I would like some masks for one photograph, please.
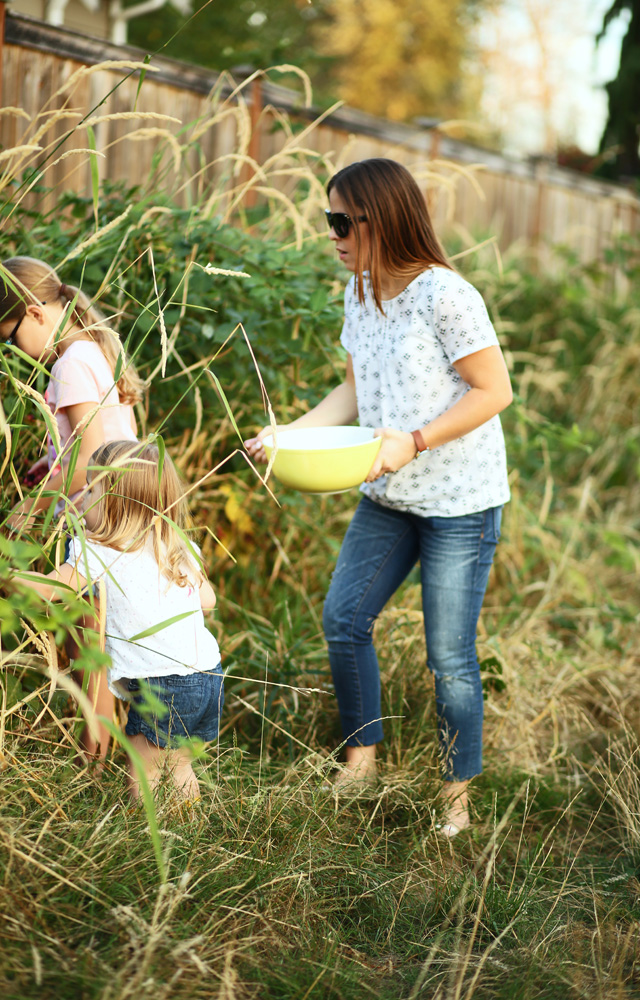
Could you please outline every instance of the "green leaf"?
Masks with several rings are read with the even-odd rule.
[[[326,305],[327,299],[327,293],[325,287],[319,286],[314,292],[310,300],[309,307],[312,313],[318,312]]]
[[[185,612],[175,616],[145,630],[129,638],[128,642],[136,642],[142,639],[153,635],[161,631],[175,623],[186,618],[198,613],[197,609],[191,611]]]

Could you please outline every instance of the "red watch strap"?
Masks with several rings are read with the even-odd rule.
[[[418,453],[430,450],[428,446],[425,443],[420,430],[413,430],[411,433],[413,437],[416,447]]]

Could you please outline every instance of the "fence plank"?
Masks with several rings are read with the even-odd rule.
[[[374,156],[390,156],[406,164],[421,180],[439,231],[455,231],[468,242],[494,234],[502,251],[517,242],[536,246],[561,242],[571,247],[584,262],[600,256],[616,235],[640,230],[640,200],[626,189],[541,162],[528,165],[421,129],[385,121],[343,106],[305,136],[305,146],[322,156],[327,168],[334,169],[354,160]],[[174,115],[181,124],[129,119],[104,121],[95,126],[96,143],[105,157],[99,161],[100,177],[135,184],[146,184],[158,156],[182,203],[193,203],[215,182],[226,181],[230,192],[240,177],[249,181],[252,172],[247,166],[233,174],[231,158],[238,147],[239,123],[230,115],[206,127],[215,110],[210,95],[220,78],[211,71],[154,56],[155,73],[148,72],[137,103],[138,111]],[[76,110],[82,117],[100,104],[97,114],[106,116],[133,110],[138,86],[138,74],[126,78],[126,71],[101,66],[77,80],[76,71],[116,59],[142,60],[142,53],[17,16],[8,15],[2,63],[3,104],[24,109],[32,118],[31,130],[24,119],[8,114],[0,116],[0,142],[5,150],[24,140],[45,119],[37,117],[45,106],[47,111]],[[270,106],[306,126],[318,112],[301,106],[300,95],[265,80],[242,94],[256,131],[249,149],[264,163],[281,152],[287,137]],[[69,156],[53,167],[43,153],[44,183],[60,191],[70,187],[87,195],[92,191],[88,157]],[[173,148],[159,131],[163,129],[183,145],[187,136],[198,136],[178,177],[173,169]],[[86,129],[80,127],[65,139],[64,151],[88,146]],[[46,137],[48,142],[63,139],[70,122],[61,119]],[[275,182],[284,193],[292,193],[296,180],[283,176]],[[53,211],[55,195],[40,207]],[[59,87],[64,89],[53,102],[50,97]],[[228,96],[231,86],[225,83],[222,92]]]

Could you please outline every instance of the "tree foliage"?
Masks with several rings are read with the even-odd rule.
[[[234,4],[213,0],[193,0],[194,15],[186,18],[168,4],[157,12],[132,20],[129,30],[129,42],[151,51],[163,50],[163,54],[217,70],[232,69],[242,65],[265,68],[283,63],[294,63],[312,73],[323,59],[314,48],[314,23],[326,16],[325,10],[326,0],[242,0]]]
[[[609,104],[608,116],[599,147],[602,153],[614,147],[615,155],[609,162],[606,172],[614,178],[629,177],[640,178],[640,0],[614,0],[605,15],[598,41],[602,38],[611,22],[626,11],[630,14],[627,32],[622,42],[618,74],[606,86]]]
[[[248,64],[258,69],[290,62],[306,71],[312,79],[316,96],[323,103],[338,98],[357,108],[398,121],[421,115],[458,116],[465,111],[467,88],[465,61],[475,15],[490,0],[244,0],[234,5],[221,4],[218,0],[210,0],[188,21],[169,5],[152,15],[134,20],[130,29],[130,42],[153,51],[163,48],[168,55],[221,70]]]
[[[323,51],[333,58],[332,68],[334,88],[347,103],[372,113],[397,120],[406,120],[419,115],[457,116],[465,109],[465,86],[464,59],[468,49],[470,29],[479,4],[462,0],[328,0],[329,22],[320,24],[316,29]]]

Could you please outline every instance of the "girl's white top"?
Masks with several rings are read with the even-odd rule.
[[[67,560],[91,586],[103,579],[106,592],[106,651],[112,659],[108,679],[110,690],[121,696],[125,688],[118,689],[118,681],[127,678],[155,677],[213,670],[220,662],[219,648],[216,640],[206,627],[197,586],[180,587],[161,575],[151,541],[138,551],[124,552],[77,537],[72,537],[70,553]],[[191,572],[195,580],[195,560]],[[151,636],[142,634],[157,629]]]
[[[383,301],[384,316],[377,308],[365,279],[365,304],[359,304],[353,276],[345,291],[345,319],[340,342],[352,356],[360,425],[372,427],[389,427],[403,431],[420,429],[450,408],[471,389],[453,367],[453,362],[499,342],[479,292],[457,273],[442,267],[432,267],[417,277],[394,299]],[[362,492],[380,504],[424,516],[436,515],[448,517],[464,515],[504,504],[509,498],[505,446],[499,416],[495,417],[464,436],[422,454],[397,471],[361,487]]]
[[[120,402],[113,372],[99,345],[90,341],[79,340],[72,343],[52,366],[50,380],[44,396],[56,420],[61,444],[61,455],[57,453],[53,440],[49,437],[48,461],[51,470],[61,459],[64,466],[68,464],[71,447],[75,439],[66,408],[75,404],[86,403],[95,404],[96,419],[101,421],[104,442],[119,440],[136,440],[136,435],[132,427],[132,406]],[[59,501],[56,507],[56,515],[64,509],[64,501]],[[79,493],[75,493],[70,499],[76,499]],[[89,416],[87,423],[94,418]]]

